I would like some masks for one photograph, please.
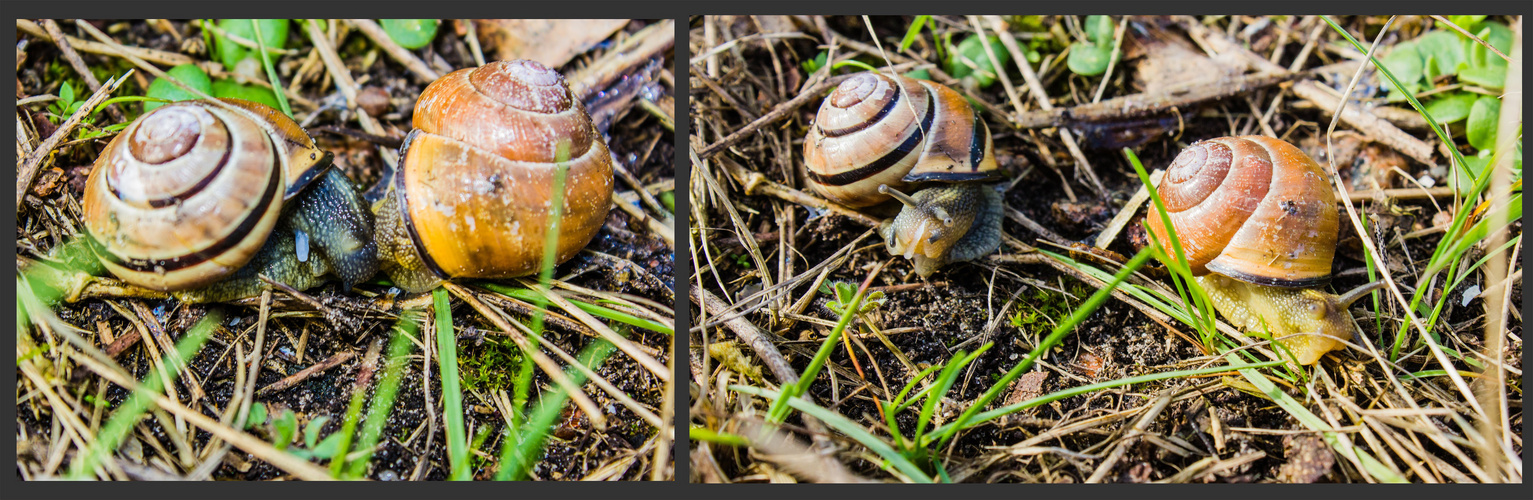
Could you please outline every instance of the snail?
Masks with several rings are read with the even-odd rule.
[[[1377,288],[1369,284],[1339,296],[1318,289],[1329,282],[1337,240],[1338,214],[1330,182],[1318,164],[1292,144],[1276,139],[1254,136],[1217,138],[1196,143],[1179,153],[1157,187],[1192,272],[1221,315],[1237,328],[1269,332],[1301,365],[1313,364],[1328,351],[1339,349],[1352,335],[1351,303]],[[1147,220],[1149,232],[1168,249],[1171,241],[1161,219],[1152,208]]]
[[[427,86],[416,103],[412,130],[401,147],[401,163],[387,190],[374,206],[378,222],[380,263],[395,285],[411,292],[427,291],[450,278],[505,278],[532,274],[540,268],[552,204],[557,165],[567,165],[557,240],[556,261],[568,260],[592,239],[605,222],[614,189],[611,154],[561,74],[536,62],[520,60],[455,71]]]
[[[987,125],[960,93],[940,84],[899,76],[870,73],[856,74],[839,85],[821,105],[804,145],[805,160],[812,188],[830,200],[857,209],[897,200],[904,206],[898,215],[881,223],[880,233],[891,253],[911,259],[918,274],[926,278],[948,263],[971,260],[996,251],[1000,247],[1002,202],[997,183],[1003,178],[996,161]]]
[[[152,290],[168,292],[187,302],[218,302],[256,295],[265,285],[261,275],[300,290],[319,284],[328,273],[338,276],[348,287],[370,277],[377,270],[371,218],[345,176],[330,168],[331,154],[320,150],[306,132],[282,113],[263,105],[236,99],[216,101],[184,101],[165,105],[136,119],[106,146],[89,174],[82,202],[85,229],[93,250],[106,269],[125,282]]]

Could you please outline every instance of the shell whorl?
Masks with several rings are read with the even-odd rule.
[[[844,82],[823,102],[805,143],[805,158],[809,176],[815,189],[831,200],[853,207],[866,207],[887,201],[889,197],[877,191],[879,184],[906,191],[910,184],[925,182],[987,182],[1001,179],[987,126],[962,95],[942,85],[901,76],[888,76],[872,72],[855,75]]]
[[[280,214],[289,159],[285,151],[249,113],[191,101],[163,106],[133,122],[104,149],[88,178],[83,203],[85,227],[107,269],[128,283],[158,290],[183,290],[211,283],[244,265],[260,247]]]
[[[1321,285],[1329,281],[1337,234],[1338,217],[1331,185],[1322,168],[1295,146],[1280,140],[1257,136],[1219,138],[1200,142],[1180,152],[1157,187],[1194,275],[1212,272],[1255,284],[1285,287],[1307,287]],[[1166,246],[1170,241],[1159,217],[1152,212],[1147,220],[1151,232]]]
[[[551,205],[556,163],[568,165],[556,257],[560,262],[573,256],[597,233],[605,220],[614,188],[610,153],[585,111],[558,72],[531,61],[511,61],[456,71],[428,86],[416,104],[413,130],[402,148],[401,174],[395,177],[395,204],[423,265],[437,277],[511,277],[529,274],[538,269]]]

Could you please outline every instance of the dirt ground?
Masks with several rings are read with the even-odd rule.
[[[870,283],[886,300],[856,321],[804,396],[897,448],[878,403],[888,401],[921,370],[992,341],[996,344],[966,368],[943,399],[928,428],[945,423],[970,406],[1102,284],[1083,280],[1037,254],[1039,248],[1090,262],[1123,262],[1145,244],[1142,209],[1105,250],[1090,247],[1142,184],[1120,148],[1131,147],[1147,169],[1164,168],[1189,142],[1223,136],[1275,133],[1324,163],[1330,111],[1294,93],[1301,80],[1341,91],[1353,75],[1330,69],[1349,60],[1335,31],[1314,17],[1119,18],[1125,55],[1107,79],[1100,99],[1142,98],[1177,73],[1214,72],[1237,55],[1208,48],[1221,38],[1305,76],[1246,88],[1230,82],[1256,72],[1236,69],[1199,87],[1218,96],[1178,105],[1150,118],[1125,116],[1090,123],[1040,120],[1037,89],[1058,109],[1090,104],[1104,78],[1075,75],[1062,63],[1061,46],[1079,38],[1082,19],[1053,16],[931,17],[908,50],[899,50],[913,17],[709,16],[690,20],[692,53],[707,56],[691,67],[694,167],[692,183],[693,306],[692,425],[746,440],[693,437],[693,482],[908,481],[863,442],[795,411],[772,439],[750,437],[772,402],[730,389],[731,384],[776,390],[804,370],[840,317],[821,282]],[[965,482],[1374,482],[1285,409],[1230,372],[1136,384],[1068,397],[970,429],[936,453],[949,480]],[[1007,240],[997,256],[951,265],[922,280],[904,258],[892,258],[871,226],[886,214],[826,206],[804,175],[804,139],[833,77],[863,70],[851,63],[826,73],[826,53],[832,61],[851,60],[900,72],[925,70],[930,79],[957,88],[982,109],[1006,182]],[[1443,442],[1475,432],[1473,411],[1447,377],[1400,378],[1441,367],[1424,347],[1399,360],[1400,370],[1385,369],[1356,350],[1331,355],[1309,372],[1310,386],[1277,382],[1290,396],[1349,431],[1344,434],[1415,482],[1488,480],[1463,462],[1496,460]],[[989,408],[1087,384],[1214,363],[1188,325],[1167,322],[1113,298],[1093,313]],[[1362,202],[1395,281],[1415,286],[1422,266],[1443,237],[1439,229],[1458,207],[1450,194]],[[1342,177],[1357,191],[1413,187],[1401,176],[1376,175],[1395,168],[1445,185],[1443,174],[1344,122],[1333,135]],[[1040,82],[1035,90],[1013,60],[1005,69],[1010,81],[983,87],[954,76],[944,57],[981,25],[992,34],[994,23],[1045,60],[1027,62]],[[1512,308],[1499,358],[1507,362],[1504,430],[1511,430],[1503,459],[1521,461],[1521,316]],[[1448,299],[1434,332],[1457,352],[1484,352],[1486,304]],[[1331,289],[1340,292],[1368,282],[1364,247],[1344,215]],[[1355,337],[1388,348],[1403,318],[1400,306],[1386,299],[1382,312],[1369,302],[1353,308],[1362,329]],[[1382,46],[1410,40],[1433,26],[1430,17],[1396,20]],[[1376,37],[1387,18],[1343,17],[1337,22],[1351,33]],[[1472,297],[1498,281],[1478,272],[1454,288],[1433,293]],[[893,418],[905,438],[918,424],[917,405]],[[1400,132],[1437,150],[1437,137],[1422,126]],[[1411,414],[1417,405],[1440,409],[1420,418],[1379,419],[1381,413]],[[1139,273],[1148,281],[1168,279],[1159,263]],[[1510,304],[1522,304],[1520,277],[1512,285]],[[1487,255],[1483,245],[1465,256],[1469,263]],[[1478,362],[1458,362],[1458,369],[1479,373]],[[1509,238],[1520,238],[1521,222],[1514,221]],[[1402,401],[1395,382],[1416,401]],[[1368,107],[1386,105],[1369,93]],[[1379,85],[1371,70],[1363,85]]]
[[[208,342],[191,360],[172,396],[226,427],[243,390],[266,387],[311,367],[325,365],[286,388],[257,391],[254,399],[274,417],[283,409],[294,411],[301,429],[320,419],[319,437],[341,432],[354,391],[373,397],[382,363],[374,359],[406,307],[429,309],[431,296],[415,297],[388,286],[381,275],[347,292],[332,284],[305,292],[328,312],[279,291],[264,317],[257,298],[233,304],[185,305],[175,300],[98,297],[53,306],[56,322],[34,315],[21,332],[28,344],[47,348],[33,362],[61,399],[46,399],[34,380],[23,377],[18,392],[18,470],[25,480],[62,475],[81,452],[77,432],[90,441],[131,393],[76,362],[81,350],[66,345],[55,329],[71,328],[101,350],[139,331],[162,331],[172,343],[211,310],[225,315]],[[409,130],[416,97],[427,84],[347,21],[324,25],[359,91],[384,97],[375,115],[383,134],[365,132],[300,23],[294,22],[287,51],[273,61],[291,91],[295,115],[357,186],[372,186],[385,170],[380,150],[394,150]],[[606,68],[589,94],[601,94],[627,83],[625,100],[587,100],[616,160],[650,196],[663,196],[674,187],[672,114],[671,27],[663,22],[631,21],[589,34],[554,66],[570,79],[606,60],[621,43],[660,33],[659,48],[633,52],[637,61]],[[623,402],[592,382],[581,387],[608,420],[606,430],[596,430],[583,412],[567,406],[528,474],[534,480],[613,479],[667,479],[672,439],[632,410],[635,406],[670,420],[669,381],[645,368],[626,352],[616,351],[594,372],[632,402]],[[611,306],[670,327],[674,296],[672,235],[655,232],[660,216],[642,207],[632,211],[613,209],[588,249],[554,270],[555,286],[568,286],[568,298]],[[546,373],[534,370],[529,401],[510,401],[524,353],[497,325],[456,296],[452,300],[466,432],[472,454],[472,478],[494,478],[512,403],[519,418],[555,386]],[[450,473],[442,386],[430,324],[423,322],[404,363],[400,388],[364,477],[377,480],[442,480]],[[295,473],[238,446],[225,452],[209,432],[157,408],[138,422],[98,477],[109,479],[162,479],[267,480],[293,478]],[[70,264],[82,257],[58,253],[81,227],[79,201],[85,176],[110,135],[62,142],[45,163],[19,215],[18,268],[40,263]],[[180,21],[90,21],[116,44],[147,49],[145,57],[188,58],[221,75],[199,27]],[[59,94],[66,80],[83,98],[91,93],[55,42],[22,30],[27,43],[18,52],[19,98]],[[474,50],[495,61],[496,41],[508,43],[494,25],[448,20],[430,45],[409,53],[438,73],[475,66]],[[57,22],[95,76],[103,80],[136,68],[131,61],[90,51],[89,34],[70,19]],[[544,339],[571,355],[595,343],[595,328],[561,312],[550,317]],[[619,328],[638,349],[663,365],[671,362],[671,334],[642,328]],[[136,380],[153,375],[159,353],[137,342],[109,354]],[[50,136],[65,116],[50,116],[44,100],[19,108],[32,126],[31,148]],[[499,320],[528,321],[527,305],[468,281],[467,292],[506,311]],[[95,132],[139,115],[139,103],[123,103],[79,130]],[[143,95],[153,76],[140,68],[114,95]],[[277,439],[267,421],[236,431],[269,447]],[[637,204],[635,188],[619,179],[616,197]],[[252,382],[240,373],[253,361],[263,367]],[[264,344],[256,343],[256,329],[264,322]],[[291,446],[306,446],[300,435]]]

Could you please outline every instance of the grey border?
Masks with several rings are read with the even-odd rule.
[[[1325,12],[1340,15],[1383,12],[1452,14],[1529,13],[1533,4],[1524,0],[1277,1],[1261,2],[1182,0],[1135,2],[1122,0],[1024,1],[901,1],[815,0],[733,2],[722,0],[576,1],[368,0],[271,0],[223,3],[164,0],[125,2],[51,0],[5,3],[20,18],[75,18],[83,11],[93,18],[269,17],[275,13],[297,12],[307,17],[391,17],[492,18],[673,18],[677,23],[676,79],[677,131],[675,135],[677,179],[688,179],[691,170],[687,152],[689,129],[686,77],[688,15],[712,14],[970,14],[974,13],[1087,14],[1215,13],[1261,15]],[[1371,496],[1434,499],[1452,495],[1470,498],[1527,498],[1530,490],[1526,485],[1421,485],[1412,487],[1376,485],[1166,485],[1161,487],[1114,484],[1092,486],[1072,485],[820,485],[798,486],[681,484],[689,479],[686,439],[679,439],[674,455],[677,482],[644,482],[636,484],[476,483],[437,485],[429,483],[373,484],[307,484],[264,482],[235,487],[216,483],[170,485],[24,482],[9,474],[0,475],[0,486],[9,498],[72,499],[76,498],[163,499],[186,498],[367,498],[614,498],[778,498],[786,494],[811,498],[841,498],[857,495],[896,499],[925,499],[940,495],[985,498],[1226,498],[1238,496],[1251,499],[1336,498]],[[683,336],[690,330],[690,252],[681,245],[675,266],[676,332]],[[687,337],[675,339],[677,433],[689,426],[682,410],[688,407]],[[677,219],[690,213],[685,182],[678,182]],[[15,435],[15,408],[3,407],[4,427]],[[13,392],[17,382],[15,370],[5,370],[4,381]],[[13,214],[0,220],[14,234],[16,221]],[[687,242],[688,231],[682,225],[676,231],[677,242]],[[5,26],[11,40],[15,38],[15,27]],[[14,324],[14,309],[3,313]],[[1523,312],[1529,311],[1529,299],[1524,295]],[[14,120],[4,126],[14,135]],[[14,288],[3,292],[14,299]],[[5,105],[14,116],[14,103]],[[1524,259],[1533,249],[1524,248]]]
[[[689,244],[690,199],[689,194],[691,167],[689,157],[688,138],[690,134],[689,82],[688,63],[690,59],[690,47],[687,42],[689,29],[686,16],[681,16],[675,23],[676,33],[673,58],[675,64],[673,72],[675,105],[674,120],[675,157],[674,162],[676,184],[674,198],[676,257],[673,264],[674,275],[673,284],[675,329],[673,335],[673,372],[674,424],[676,442],[674,446],[674,478],[680,482],[686,482],[690,476],[690,440],[680,433],[689,428],[690,388],[690,359],[688,330],[691,323],[689,301],[691,266]]]

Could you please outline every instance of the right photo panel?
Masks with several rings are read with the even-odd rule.
[[[690,481],[708,483],[1357,483],[1522,482],[1522,162],[1524,81],[1522,16],[1489,15],[1037,16],[700,16],[689,18],[690,212]]]

